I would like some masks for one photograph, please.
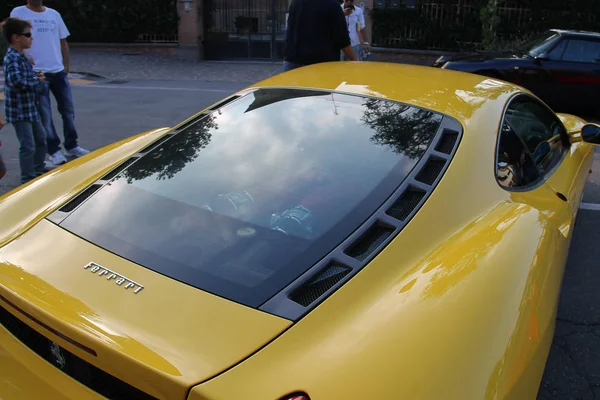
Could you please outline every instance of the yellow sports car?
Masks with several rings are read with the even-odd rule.
[[[118,142],[65,165],[0,198],[0,399],[125,399],[264,400],[535,399],[553,335],[559,291],[577,212],[592,160],[593,143],[600,143],[600,127],[570,115],[557,115],[524,89],[498,80],[461,72],[383,63],[324,63],[287,72],[240,91],[172,128],[154,130]]]

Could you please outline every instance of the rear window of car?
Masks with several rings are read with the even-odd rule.
[[[253,307],[258,307],[310,268],[360,226],[397,188],[416,165],[431,143],[444,117],[440,114],[408,105],[381,99],[322,91],[267,88],[250,92],[183,129],[132,164],[111,182],[100,189],[61,223],[64,228],[109,251],[169,277],[222,297]]]

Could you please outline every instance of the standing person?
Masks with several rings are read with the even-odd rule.
[[[43,6],[43,0],[27,0],[27,5],[18,7],[12,10],[11,15],[31,22],[34,40],[33,45],[26,53],[33,58],[34,69],[44,73],[47,81],[40,92],[39,99],[39,109],[42,121],[47,133],[47,143],[49,159],[53,164],[58,165],[66,163],[66,158],[60,150],[61,141],[56,131],[52,118],[52,109],[50,95],[51,91],[57,103],[59,112],[62,116],[65,154],[72,157],[80,157],[90,152],[78,146],[78,136],[74,121],[74,107],[71,89],[67,75],[69,71],[70,60],[68,43],[66,39],[70,34],[60,14],[56,10]]]
[[[10,46],[5,54],[3,67],[5,80],[4,85],[5,102],[4,107],[7,122],[13,125],[20,144],[19,159],[21,174],[21,184],[26,183],[45,172],[45,158],[46,154],[45,131],[40,119],[36,103],[37,92],[45,80],[43,74],[34,72],[29,58],[24,54],[24,50],[31,47],[32,43],[31,23],[17,18],[7,18],[2,27],[2,33]]]
[[[354,0],[343,0],[342,9],[346,5],[351,5],[356,7],[353,9],[357,16],[360,24],[360,32],[364,40],[363,47],[365,50],[369,51],[370,47],[367,37],[367,31],[363,8],[355,6]]]
[[[343,13],[337,0],[292,0],[289,8],[288,25],[286,33],[284,61],[284,71],[312,64],[340,60],[340,50],[344,52],[350,60],[356,61],[357,59],[350,44],[348,29]]]
[[[355,9],[354,5],[350,4],[344,4],[344,11],[346,22],[348,28],[350,40],[353,51],[356,55],[359,55],[361,49],[364,45],[363,37],[361,32],[361,28],[360,19]],[[347,61],[349,60],[347,56],[342,53],[342,60]]]

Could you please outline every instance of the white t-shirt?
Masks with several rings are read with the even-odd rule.
[[[357,46],[361,44],[359,38],[358,34],[359,24],[360,19],[355,10],[349,15],[345,16],[349,32],[350,42],[351,40],[351,46]]]
[[[25,6],[20,6],[13,9],[10,16],[30,21],[32,25],[31,29],[33,40],[31,48],[26,50],[26,53],[32,57],[35,63],[34,70],[38,71],[54,73],[59,72],[64,70],[63,59],[61,49],[60,39],[67,38],[70,34],[60,14],[55,10],[48,7],[42,12],[35,12],[29,9]]]

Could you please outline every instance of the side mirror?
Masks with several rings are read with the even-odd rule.
[[[583,126],[581,130],[581,136],[583,141],[591,144],[600,145],[600,125],[594,123],[590,123]]]
[[[539,64],[543,61],[549,60],[550,58],[548,54],[546,53],[541,53],[541,54],[535,57],[535,61],[538,65]]]

